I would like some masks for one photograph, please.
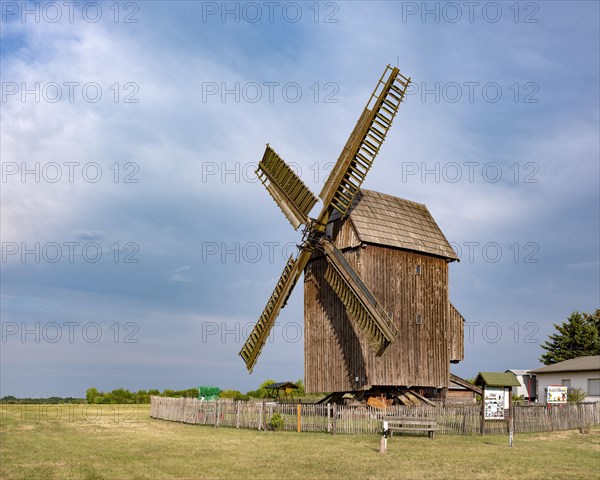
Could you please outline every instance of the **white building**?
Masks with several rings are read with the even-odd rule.
[[[579,357],[543,367],[530,371],[537,376],[537,395],[538,401],[545,403],[547,387],[551,385],[561,385],[569,387],[570,389],[581,388],[587,395],[584,401],[589,402],[600,401],[600,355]]]
[[[513,373],[517,378],[521,386],[513,388],[513,395],[518,396],[522,396],[524,400],[534,401],[537,399],[536,394],[537,391],[536,386],[536,379],[535,374],[532,374],[530,370],[516,369],[510,369],[505,371],[505,373]]]

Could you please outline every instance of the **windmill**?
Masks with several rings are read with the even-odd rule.
[[[344,305],[355,327],[364,333],[377,356],[381,356],[397,336],[397,330],[390,316],[326,234],[326,227],[329,219],[334,212],[344,217],[360,192],[360,187],[372,165],[390,128],[411,80],[402,75],[397,68],[388,65],[373,92],[320,194],[323,206],[318,217],[314,219],[307,217],[318,199],[292,170],[268,144],[256,172],[259,178],[294,228],[304,227],[303,238],[297,258],[290,257],[263,312],[239,354],[244,359],[247,368],[251,373],[280,311],[285,305],[290,294],[315,251],[323,252],[329,263],[325,277]]]

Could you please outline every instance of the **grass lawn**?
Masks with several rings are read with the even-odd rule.
[[[304,479],[336,478],[367,479],[425,478],[446,479],[496,478],[561,479],[600,479],[600,428],[594,427],[590,435],[572,431],[516,435],[514,447],[509,449],[507,435],[473,436],[438,436],[432,441],[425,436],[395,436],[388,441],[388,453],[378,454],[380,436],[376,435],[330,435],[322,433],[268,432],[189,425],[150,419],[148,406],[73,406],[0,405],[2,420],[0,426],[0,479],[209,479],[213,478]]]

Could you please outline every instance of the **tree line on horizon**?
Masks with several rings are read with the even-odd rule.
[[[85,402],[89,404],[143,404],[150,403],[150,396],[158,396],[176,398],[186,397],[191,398],[197,398],[199,393],[199,388],[191,388],[183,390],[176,390],[166,389],[161,392],[157,389],[145,390],[140,390],[134,393],[122,388],[116,389],[110,392],[103,392],[99,391],[95,388],[89,388],[86,392]],[[258,389],[249,391],[244,394],[237,390],[224,389],[220,391],[219,398],[224,398],[238,400],[248,400],[252,398],[258,399],[271,397],[273,392],[265,388],[269,384],[275,383],[274,380],[268,379],[261,383]],[[296,383],[299,388],[294,391],[294,396],[299,397],[305,395],[303,382],[300,378]]]
[[[593,313],[587,313],[575,311],[561,324],[554,324],[557,333],[550,334],[547,341],[541,346],[546,352],[538,358],[545,366],[582,356],[600,355],[600,309],[596,309]],[[102,392],[93,387],[86,390],[86,398],[64,397],[30,398],[18,398],[10,395],[0,398],[0,403],[7,404],[77,404],[81,403],[96,404],[148,404],[151,396],[198,398],[198,388],[190,388],[183,390],[176,390],[166,389],[161,392],[157,389],[132,391],[122,388],[115,389],[109,392]],[[220,391],[219,397],[237,400],[268,398],[272,396],[272,392],[264,387],[275,382],[269,379],[261,383],[258,389],[243,393],[237,390],[226,389]],[[296,384],[299,388],[293,392],[294,398],[305,397],[303,380],[299,379]]]
[[[191,398],[197,398],[199,394],[198,387],[181,390],[166,389],[161,392],[157,389],[130,391],[124,388],[119,388],[106,392],[100,391],[96,388],[92,387],[87,389],[85,398],[63,397],[33,398],[19,398],[12,396],[7,396],[0,398],[0,403],[11,404],[80,404],[84,403],[91,404],[149,404],[151,396],[158,396],[174,398],[186,397]],[[219,398],[242,400],[270,398],[273,392],[264,387],[275,382],[271,378],[261,383],[258,389],[249,391],[245,394],[237,390],[226,389],[220,391]],[[296,383],[298,390],[294,390],[294,398],[305,396],[303,381],[300,378]]]

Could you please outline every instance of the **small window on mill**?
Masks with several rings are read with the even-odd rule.
[[[422,271],[422,269],[421,265],[416,265],[416,273],[417,275],[421,275]]]
[[[421,314],[417,314],[416,317],[416,323],[417,325],[421,325],[422,323],[422,318]]]

